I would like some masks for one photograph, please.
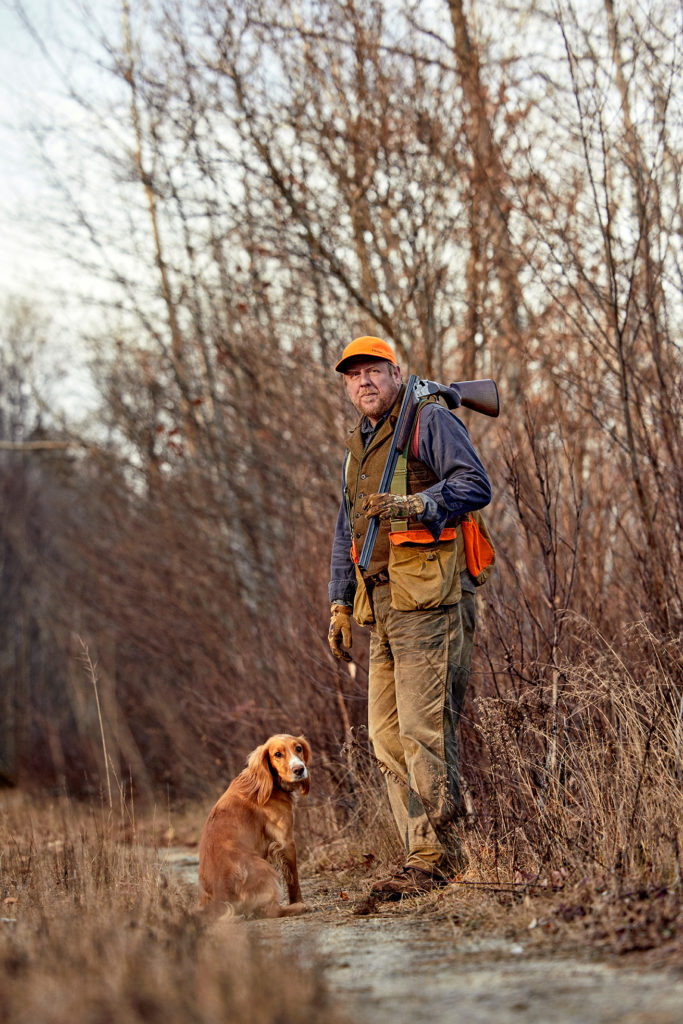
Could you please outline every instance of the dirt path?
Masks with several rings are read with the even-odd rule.
[[[435,1024],[537,1024],[678,1024],[683,1018],[683,975],[680,971],[624,966],[597,961],[590,952],[568,956],[557,952],[542,956],[522,942],[493,935],[464,935],[452,919],[417,913],[354,915],[351,905],[342,910],[311,898],[311,912],[301,918],[247,922],[244,926],[259,940],[285,953],[295,948],[299,957],[321,970],[328,990],[340,1000],[350,1018],[364,1024],[398,1024],[423,1020]],[[196,885],[196,856],[172,850],[169,862],[190,884]]]
[[[643,972],[561,957],[541,958],[526,955],[522,946],[500,939],[458,940],[450,924],[401,919],[350,919],[339,925],[318,925],[312,917],[279,923],[282,941],[308,949],[310,960],[320,964],[329,989],[341,997],[356,1020],[374,1024],[428,1021],[432,1024],[454,1024],[461,1021],[471,1024],[527,1024],[611,1022],[622,1024],[678,1024],[683,1018],[683,981],[657,972]]]

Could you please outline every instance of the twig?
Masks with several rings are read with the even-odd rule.
[[[64,441],[59,440],[15,441],[0,440],[0,450],[25,452],[30,451],[53,450],[65,450],[76,445],[83,447],[88,447],[81,442],[72,440]]]

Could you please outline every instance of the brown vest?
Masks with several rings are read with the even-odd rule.
[[[358,557],[361,551],[369,523],[362,509],[365,499],[370,495],[379,492],[381,479],[406,386],[402,385],[396,401],[388,417],[372,437],[364,450],[360,422],[352,433],[347,443],[349,454],[346,467],[347,508],[349,509],[351,534]],[[415,457],[410,450],[407,461],[407,493],[411,494],[423,491],[437,482],[438,478],[429,467]],[[388,566],[390,547],[389,533],[391,527],[389,521],[380,521],[372,558],[367,572],[372,574]],[[416,520],[410,519],[407,526],[420,526]]]

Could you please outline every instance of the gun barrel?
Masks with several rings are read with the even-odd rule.
[[[389,491],[398,457],[399,443],[407,444],[412,416],[417,406],[414,395],[414,387],[418,380],[417,375],[411,374],[407,382],[406,389],[389,451],[380,483],[379,493],[385,493]],[[378,516],[372,516],[369,521],[364,542],[357,564],[362,571],[367,570],[371,559],[379,527],[379,520]]]

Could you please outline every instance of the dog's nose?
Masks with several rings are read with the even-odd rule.
[[[304,765],[295,766],[293,774],[296,776],[294,777],[300,778],[304,776],[306,770]]]

